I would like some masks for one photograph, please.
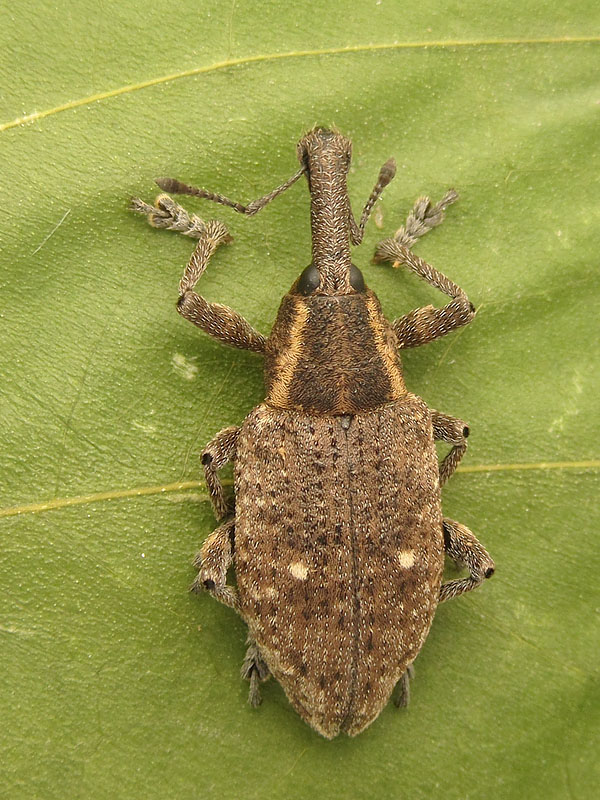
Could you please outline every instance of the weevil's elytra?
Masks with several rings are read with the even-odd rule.
[[[403,399],[354,416],[349,427],[344,422],[348,417],[308,414],[261,405],[244,422],[238,443],[236,477],[237,507],[235,562],[241,612],[272,673],[285,686],[288,696],[301,715],[328,738],[342,730],[358,734],[379,712],[407,665],[413,661],[428,631],[439,595],[444,549],[437,460],[428,410],[422,400],[407,393]],[[254,498],[268,485],[275,491],[270,503],[256,503]],[[402,538],[397,535],[397,519],[403,519]],[[275,526],[278,536],[264,535]],[[410,460],[397,454],[411,452]],[[407,557],[418,552],[418,561]],[[379,487],[373,504],[374,486]]]
[[[406,705],[413,663],[427,635],[438,603],[479,586],[494,570],[493,560],[468,528],[442,515],[440,489],[463,457],[470,428],[460,419],[432,410],[404,386],[399,350],[431,341],[471,321],[475,310],[462,289],[410,251],[417,239],[443,220],[445,209],[458,197],[452,190],[435,206],[426,197],[418,200],[404,227],[377,246],[375,260],[406,266],[451,298],[443,308],[420,307],[389,323],[350,254],[350,245],[360,244],[371,209],[396,170],[392,159],[385,163],[357,224],[353,215],[346,186],[351,154],[351,142],[337,132],[315,127],[298,142],[299,171],[275,190],[246,206],[223,196],[170,179],[157,180],[162,189],[206,198],[252,216],[305,175],[311,195],[312,259],[283,299],[270,336],[266,338],[231,308],[207,301],[193,290],[216,247],[231,239],[224,225],[189,214],[165,194],[152,207],[135,198],[132,208],[147,215],[151,225],[178,231],[199,240],[180,283],[179,313],[212,336],[232,346],[264,354],[266,398],[240,425],[221,430],[206,447],[201,457],[214,510],[221,524],[206,540],[195,561],[199,573],[193,589],[203,588],[237,611],[249,626],[248,647],[241,674],[250,681],[249,701],[255,706],[261,702],[259,683],[274,675],[301,716],[323,736],[357,735],[377,717],[397,684],[401,690],[395,705]],[[445,554],[469,569],[469,576],[441,584]],[[235,497],[228,500],[217,472],[229,461],[234,461]],[[434,440],[446,441],[452,448],[439,464]],[[227,570],[235,564],[237,587],[226,584]]]

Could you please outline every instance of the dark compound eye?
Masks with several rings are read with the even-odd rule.
[[[303,271],[299,279],[297,289],[298,292],[303,295],[308,295],[315,291],[320,286],[320,275],[316,267],[311,264]]]
[[[357,267],[352,264],[350,268],[350,283],[353,289],[358,292],[364,292],[365,288],[364,278],[361,271]]]

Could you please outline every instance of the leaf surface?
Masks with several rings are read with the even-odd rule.
[[[425,1],[411,7],[392,2],[200,3],[156,4],[77,1],[7,10],[0,35],[0,150],[2,157],[0,373],[2,577],[5,595],[1,614],[4,793],[11,798],[375,798],[592,798],[597,785],[598,675],[597,420],[599,11],[596,3]],[[471,526],[497,560],[497,574],[482,590],[440,607],[429,639],[417,662],[410,708],[400,713],[391,704],[362,736],[325,742],[301,722],[275,683],[266,684],[260,711],[250,709],[238,670],[244,653],[244,627],[227,608],[186,593],[194,573],[190,559],[215,524],[200,479],[199,452],[216,430],[239,422],[262,397],[261,359],[220,346],[175,313],[177,282],[193,246],[185,237],[154,230],[126,210],[130,194],[153,200],[155,176],[170,175],[246,202],[262,195],[296,171],[295,141],[313,124],[335,125],[355,142],[349,191],[358,213],[384,161],[394,154],[399,168],[355,257],[390,318],[443,297],[408,274],[369,264],[376,241],[396,231],[419,194],[439,199],[450,185],[462,195],[442,226],[417,245],[416,252],[461,284],[479,310],[472,326],[404,357],[407,384],[432,407],[470,421],[470,451],[444,493],[444,513]],[[216,254],[201,287],[208,298],[231,305],[267,334],[281,297],[310,259],[309,198],[302,181],[253,219],[189,198],[184,205],[201,216],[225,220],[236,241]]]

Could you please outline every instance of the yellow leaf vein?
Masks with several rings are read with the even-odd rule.
[[[168,484],[107,491],[71,497],[57,498],[51,500],[15,506],[0,508],[0,518],[60,509],[67,507],[111,500],[164,494],[202,488],[204,484],[200,481],[185,481]],[[502,472],[533,470],[543,471],[550,470],[587,470],[600,468],[600,460],[588,461],[550,462],[496,464],[488,465],[474,465],[459,467],[457,472],[464,474]],[[202,502],[209,502],[209,497],[207,493],[201,493],[198,498]],[[224,485],[231,485],[230,481],[224,481]]]
[[[229,59],[160,76],[70,101],[52,108],[34,112],[0,124],[0,132],[51,116],[58,113],[116,97],[154,86],[182,79],[224,70],[234,67],[281,60],[340,55],[356,53],[372,53],[384,51],[419,49],[435,49],[478,48],[501,46],[538,45],[557,45],[579,43],[600,43],[600,36],[563,36],[561,37],[485,39],[479,40],[442,40],[361,44],[311,50],[303,50],[255,55]]]

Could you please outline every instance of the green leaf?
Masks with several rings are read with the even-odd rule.
[[[597,790],[598,700],[597,396],[598,66],[600,32],[598,4],[427,0],[412,6],[387,0],[272,3],[75,2],[6,7],[0,38],[0,147],[2,155],[1,475],[2,681],[4,796],[12,798],[412,798],[592,798]],[[479,591],[441,606],[417,665],[409,710],[387,709],[361,737],[325,742],[299,719],[274,681],[266,685],[260,710],[250,709],[239,670],[244,651],[244,626],[230,610],[186,592],[194,574],[190,558],[215,525],[200,478],[199,452],[216,430],[240,422],[263,395],[260,358],[219,346],[175,313],[178,280],[193,246],[188,239],[151,228],[126,210],[131,194],[153,200],[156,175],[171,175],[247,202],[272,189],[296,170],[295,142],[313,124],[335,125],[355,142],[350,191],[358,212],[386,158],[396,156],[398,171],[355,258],[390,318],[443,297],[408,274],[369,264],[376,242],[396,230],[420,193],[438,199],[452,185],[462,196],[442,226],[417,245],[416,251],[463,286],[480,311],[472,326],[404,357],[407,384],[433,407],[470,421],[470,451],[444,494],[444,513],[471,526],[497,560],[497,574]],[[216,255],[201,286],[207,297],[233,306],[266,334],[281,297],[310,259],[308,195],[301,182],[252,220],[190,197],[188,209],[226,222],[236,240]]]

